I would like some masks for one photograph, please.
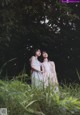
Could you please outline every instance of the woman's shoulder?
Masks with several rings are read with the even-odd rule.
[[[51,65],[52,64],[55,65],[54,61],[49,61]]]
[[[33,59],[35,59],[35,56],[30,57]]]
[[[35,56],[32,56],[29,60],[31,61],[35,59]]]

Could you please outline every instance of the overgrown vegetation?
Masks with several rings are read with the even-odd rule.
[[[80,115],[80,85],[76,84],[71,84],[67,86],[67,85],[60,86],[60,91],[57,93],[54,92],[54,88],[53,87],[51,88],[50,86],[45,89],[43,88],[44,89],[31,88],[31,86],[24,82],[20,81],[16,79],[17,80],[5,81],[0,80],[0,108],[5,108],[5,106],[8,110],[8,115]]]
[[[77,3],[73,4],[64,4],[60,2],[62,0],[0,0],[0,71],[3,67],[3,69],[0,73],[2,77],[0,77],[2,79],[7,73],[8,77],[8,78],[12,79],[11,75],[12,76],[15,76],[19,74],[22,70],[25,64],[26,64],[26,70],[28,75],[29,73],[29,59],[32,55],[34,49],[39,47],[42,50],[46,50],[48,51],[50,60],[54,60],[55,63],[57,68],[58,68],[57,71],[61,77],[60,79],[61,79],[65,78],[67,81],[67,77],[68,75],[68,79],[72,77],[73,81],[77,78],[75,69],[76,67],[80,71],[80,43],[80,4]]]

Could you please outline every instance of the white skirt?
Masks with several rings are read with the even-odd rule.
[[[31,77],[32,77],[31,82],[32,80],[32,87],[41,87],[39,88],[43,87],[44,83],[43,75],[39,72],[37,72],[33,71]]]

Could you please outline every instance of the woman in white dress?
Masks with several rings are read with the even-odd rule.
[[[41,87],[43,83],[43,77],[41,69],[41,64],[39,60],[38,59],[39,56],[41,56],[41,52],[40,49],[36,49],[38,50],[35,50],[35,56],[32,56],[30,60],[31,70],[31,77],[32,87]]]
[[[58,89],[58,81],[56,72],[55,67],[55,65],[53,61],[49,61],[48,59],[48,55],[47,52],[43,52],[42,54],[43,58],[42,68],[44,80],[44,85],[45,87],[50,85],[53,86],[57,86],[56,89],[57,87],[57,91]]]

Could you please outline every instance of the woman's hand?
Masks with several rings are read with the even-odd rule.
[[[39,71],[39,72],[43,74],[43,71]]]

